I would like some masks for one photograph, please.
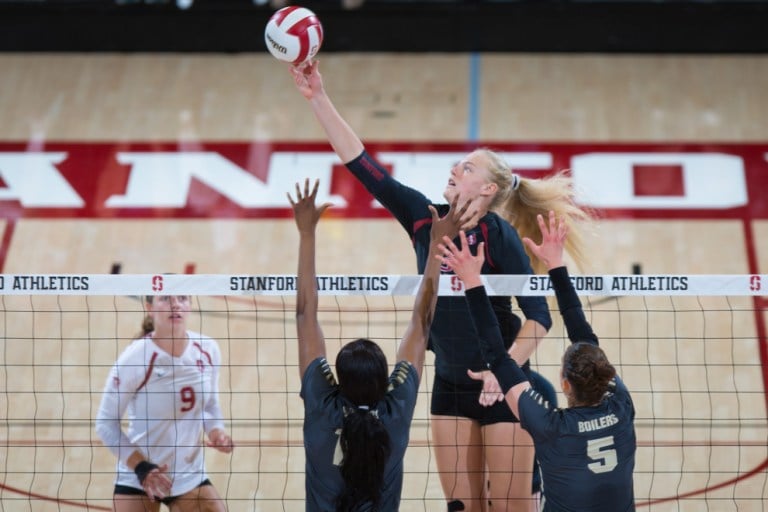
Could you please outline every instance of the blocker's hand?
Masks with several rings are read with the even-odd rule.
[[[488,407],[504,400],[504,395],[496,378],[491,371],[487,370],[476,372],[468,370],[468,376],[474,380],[478,380],[483,382],[483,388],[479,396],[478,401],[482,406]]]

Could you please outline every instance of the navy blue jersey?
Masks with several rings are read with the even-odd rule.
[[[558,398],[557,393],[552,383],[541,374],[531,369],[527,375],[529,381],[533,389],[540,393],[542,397],[552,405],[556,407]],[[541,474],[538,461],[534,458],[533,470],[532,489],[532,493],[538,493],[542,491],[541,478]]]
[[[537,392],[531,388],[521,395],[518,403],[521,425],[532,435],[543,481],[544,512],[577,511],[604,512],[634,511],[633,479],[636,445],[636,438],[633,424],[635,413],[630,394],[620,378],[616,377],[612,391],[596,406],[559,409],[551,405]]]
[[[438,300],[430,332],[429,348],[435,353],[436,375],[454,385],[473,390],[481,388],[482,384],[469,378],[466,373],[467,369],[478,370],[486,368],[478,348],[478,336],[464,298],[440,296]],[[421,193],[398,182],[374,159],[365,150],[360,156],[345,165],[385,208],[390,211],[411,237],[416,254],[418,273],[423,274],[429,255],[431,216],[428,206],[433,203]],[[485,262],[481,270],[482,274],[533,274],[530,262],[518,233],[508,222],[495,213],[489,212],[480,219],[476,227],[466,232],[471,251],[475,253],[479,242],[485,242]],[[510,347],[520,329],[521,321],[513,312],[510,297],[496,296],[490,299],[498,320],[506,348]],[[516,297],[518,305],[527,319],[535,320],[547,329],[551,328],[551,318],[545,297]],[[448,204],[434,205],[441,216],[449,210]],[[453,273],[442,268],[442,273]],[[460,246],[458,236],[454,242]]]
[[[636,447],[634,424],[635,411],[629,391],[617,375],[612,383],[608,392],[598,405],[558,409],[533,388],[528,388],[519,398],[518,411],[521,424],[532,436],[543,482],[543,512],[622,512],[634,510],[633,477]],[[569,338],[573,342],[584,342],[598,345],[598,339],[586,319],[580,301],[564,266],[549,271],[550,277]],[[468,306],[477,325],[486,359],[493,364],[509,356],[503,353],[500,331],[494,321],[484,288],[478,287],[466,291]],[[495,366],[494,374],[502,368],[515,376],[513,380],[497,375],[499,382],[523,382],[526,378],[515,365]]]
[[[304,401],[305,413],[303,431],[306,461],[305,472],[306,510],[310,512],[335,512],[336,500],[344,488],[344,482],[338,467],[341,461],[341,449],[339,439],[344,417],[344,407],[352,407],[351,403],[339,394],[338,385],[326,359],[318,358],[308,365],[302,381],[301,397]],[[403,361],[398,363],[390,376],[388,392],[376,407],[379,416],[390,436],[392,452],[386,465],[380,507],[382,511],[398,510],[402,490],[403,472],[403,457],[409,441],[409,432],[417,397],[419,382],[417,371],[410,363]],[[371,509],[369,505],[360,507],[360,512]]]

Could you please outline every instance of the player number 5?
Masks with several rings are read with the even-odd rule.
[[[615,449],[613,448],[614,440],[613,436],[610,436],[587,441],[587,453],[590,459],[594,460],[595,462],[588,464],[588,468],[595,473],[604,473],[612,471],[617,465],[617,454]]]

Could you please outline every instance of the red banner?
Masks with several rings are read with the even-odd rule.
[[[205,143],[52,143],[33,146],[21,143],[0,143],[0,207],[4,218],[261,218],[290,217],[286,195],[298,180],[320,178],[321,186],[318,200],[335,204],[331,214],[338,217],[371,218],[390,216],[352,177],[326,143],[265,143],[261,142]],[[478,145],[499,151],[521,176],[536,178],[566,169],[572,174],[577,188],[579,202],[610,218],[713,218],[768,219],[768,144],[595,144],[497,143],[475,144],[369,143],[366,147],[401,181],[440,203],[451,165]]]

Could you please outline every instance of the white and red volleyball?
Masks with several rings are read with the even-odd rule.
[[[297,65],[312,59],[320,49],[323,39],[323,30],[321,22],[313,12],[307,8],[296,6],[288,6],[277,11],[272,15],[265,28],[265,43],[270,53],[277,59]]]

